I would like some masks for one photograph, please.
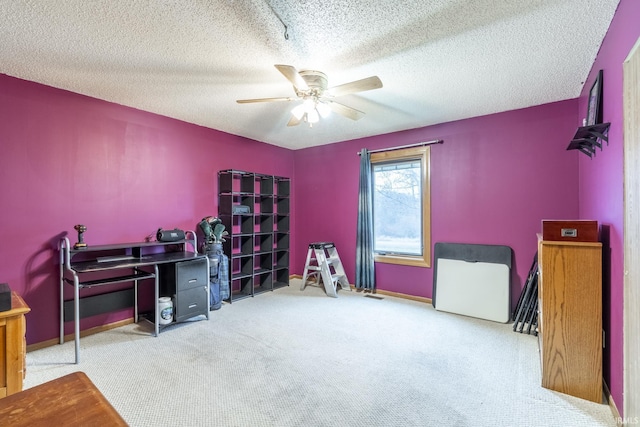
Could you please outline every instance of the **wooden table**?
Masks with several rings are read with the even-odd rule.
[[[0,400],[0,424],[14,427],[25,426],[49,426],[56,425],[68,427],[79,426],[127,426],[127,424],[86,375],[82,372],[76,372],[12,395]]]

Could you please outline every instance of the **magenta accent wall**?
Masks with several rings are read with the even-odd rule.
[[[584,85],[580,99],[578,123],[586,116],[587,104],[587,97],[598,71],[603,69],[603,121],[611,123],[609,134],[609,144],[591,160],[585,155],[579,155],[579,213],[581,218],[598,220],[602,227],[602,238],[605,251],[603,270],[604,275],[603,325],[606,335],[604,354],[604,377],[610,389],[618,410],[623,411],[624,350],[623,331],[624,268],[623,151],[623,62],[640,36],[640,2],[636,0],[622,0],[619,5],[592,69]]]
[[[432,242],[449,242],[506,245],[514,250],[512,301],[516,303],[534,256],[542,219],[576,218],[578,214],[578,160],[576,154],[565,150],[574,133],[577,116],[577,99],[551,104],[330,145],[295,151],[295,206],[298,224],[293,252],[299,255],[292,266],[292,271],[302,274],[308,244],[317,241],[335,241],[350,282],[355,282],[355,251],[359,157],[356,153],[362,148],[378,149],[443,138],[444,144],[431,147],[431,218]],[[432,297],[432,269],[376,263],[377,289],[424,297]]]
[[[60,237],[67,231],[72,244],[78,239],[72,226],[79,223],[87,225],[86,241],[89,245],[141,241],[160,227],[195,230],[198,222],[206,215],[217,215],[217,170],[230,168],[291,177],[293,170],[293,155],[291,151],[213,130],[7,76],[0,74],[0,282],[8,282],[11,288],[21,294],[32,310],[27,317],[27,343],[32,344],[57,337],[59,328],[57,246]],[[119,312],[82,319],[82,329],[131,317],[132,312]],[[66,324],[68,334],[73,329],[71,322]]]

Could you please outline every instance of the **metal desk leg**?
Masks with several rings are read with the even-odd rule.
[[[138,280],[134,280],[134,322],[137,323],[139,322],[138,303]]]
[[[155,279],[154,278],[155,284],[155,288],[154,313],[154,336],[158,337],[159,333],[159,316],[160,314],[158,310],[159,290],[159,272],[157,263],[154,267]]]
[[[64,276],[65,264],[67,260],[68,256],[68,249],[69,243],[66,237],[61,240],[59,246],[60,260],[59,258],[60,268],[60,296],[60,329],[59,344],[64,344],[64,281],[65,283]]]
[[[75,353],[75,363],[78,364],[80,360],[79,361],[80,345],[80,329],[79,306],[79,284],[78,277],[74,275],[74,315]]]
[[[64,344],[64,295],[63,297],[64,289],[64,275],[63,268],[64,270],[64,265],[61,261],[60,268],[60,325],[60,329],[59,344]]]

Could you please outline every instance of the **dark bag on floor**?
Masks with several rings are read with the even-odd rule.
[[[220,283],[219,279],[215,279],[210,282],[210,310],[217,310],[221,308],[222,304],[222,300],[220,296]]]

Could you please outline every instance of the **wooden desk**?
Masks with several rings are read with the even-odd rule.
[[[0,400],[0,424],[14,427],[27,426],[33,427],[58,425],[67,427],[80,426],[124,426],[128,425],[90,380],[83,372],[76,372],[12,395]]]
[[[25,364],[26,346],[25,339],[26,327],[25,314],[31,310],[16,292],[12,292],[12,305],[10,310],[6,311],[0,312],[0,398],[22,391],[26,362]]]

